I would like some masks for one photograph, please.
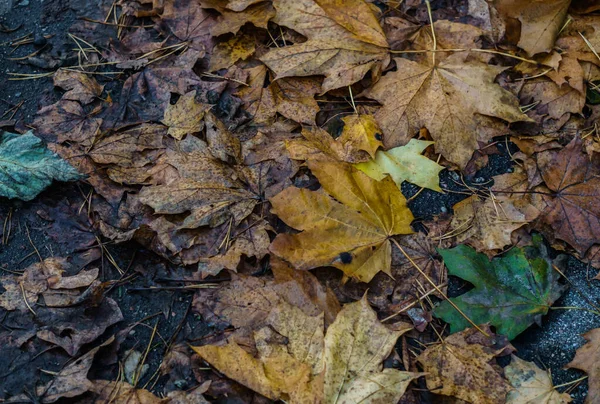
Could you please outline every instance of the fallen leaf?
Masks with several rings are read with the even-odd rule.
[[[237,94],[244,102],[246,110],[252,115],[256,124],[269,124],[273,123],[276,113],[300,123],[315,125],[315,116],[320,109],[313,96],[321,91],[320,81],[313,78],[299,78],[293,77],[281,79],[274,81],[268,79],[266,66],[261,65],[249,69],[249,87],[242,88]]]
[[[563,26],[571,0],[535,0],[528,2],[524,2],[517,0],[495,0],[492,3],[504,18],[516,19],[520,21],[520,38],[517,45],[524,50],[531,56],[543,52],[549,52],[553,47],[557,36]]]
[[[486,332],[491,335],[483,343],[474,338],[474,334],[480,334],[476,329],[467,329],[459,333],[448,336],[445,340],[438,344],[426,348],[417,359],[423,366],[428,389],[437,394],[452,396],[470,403],[495,404],[504,403],[506,395],[511,387],[501,375],[501,368],[494,363],[494,358],[501,355],[511,347],[506,341],[494,340],[494,334],[490,331],[489,327],[485,327]]]
[[[271,252],[289,262],[298,269],[308,269],[324,266],[333,266],[343,271],[347,277],[352,277],[363,282],[369,282],[377,272],[382,271],[390,275],[391,255],[391,245],[388,239],[392,235],[413,233],[410,224],[414,218],[406,205],[406,200],[392,180],[387,178],[379,182],[372,179],[349,165],[327,161],[308,161],[308,166],[319,181],[323,189],[316,191],[291,187],[270,199],[273,206],[272,211],[290,226],[303,232],[296,234],[279,234],[270,246]]]
[[[574,359],[565,366],[585,371],[588,375],[589,391],[585,403],[590,404],[597,402],[600,398],[600,361],[597,359],[600,354],[600,328],[595,328],[582,336],[588,341],[585,345],[577,350]]]
[[[516,208],[511,199],[502,196],[498,197],[493,196],[483,199],[475,194],[453,206],[454,214],[451,224],[451,228],[456,237],[457,243],[466,243],[472,246],[479,252],[489,252],[501,249],[511,244],[511,235],[514,231],[528,223],[526,215]]]
[[[516,356],[512,355],[511,362],[504,370],[506,377],[513,388],[508,394],[506,400],[506,404],[563,404],[570,403],[572,399],[569,394],[557,391],[553,385],[551,375],[549,371],[544,371],[538,367],[535,363],[522,360]]]
[[[162,404],[169,403],[171,400],[163,400],[147,390],[143,389],[139,389],[125,382],[120,381],[98,380],[93,380],[90,389],[91,392],[95,393],[94,402],[99,404],[108,402],[132,404]]]
[[[495,257],[491,261],[484,255],[465,245],[460,245],[452,249],[439,250],[451,275],[457,276],[474,285],[474,289],[451,300],[468,317],[476,324],[490,323],[496,327],[498,333],[507,336],[510,341],[535,322],[539,323],[550,307],[560,296],[564,287],[558,283],[559,275],[552,267],[552,263],[548,257],[541,236],[533,236],[533,246],[523,248],[517,247],[510,250],[501,257]],[[470,326],[470,324],[449,302],[444,301],[434,311],[435,315],[449,323],[453,334]]]
[[[271,399],[287,399],[290,403],[311,402],[333,403],[338,402],[397,402],[411,381],[422,374],[403,372],[393,369],[382,369],[382,363],[392,350],[397,338],[405,331],[391,331],[379,322],[375,313],[369,306],[365,299],[345,306],[323,338],[323,316],[310,317],[291,306],[284,307],[270,317],[270,328],[264,328],[255,333],[256,344],[259,349],[259,356],[255,358],[236,344],[231,342],[224,346],[211,346],[193,347],[194,351],[213,366],[233,379]]]
[[[252,37],[244,35],[240,35],[234,37],[227,41],[217,44],[213,49],[208,70],[211,71],[215,71],[228,68],[235,64],[239,60],[244,60],[251,56],[255,51],[255,42]]]
[[[60,143],[69,141],[78,143],[88,148],[93,142],[98,133],[103,122],[103,119],[95,116],[95,110],[90,113],[86,113],[79,103],[75,101],[62,101],[49,105],[40,109],[37,113],[32,126],[36,128],[38,134],[48,141],[54,141],[56,138]]]
[[[196,91],[192,91],[180,97],[174,105],[168,105],[164,112],[164,117],[162,121],[169,128],[167,133],[180,141],[185,135],[200,132],[204,127],[204,115],[212,106],[201,103],[196,100]]]
[[[384,132],[384,144],[388,148],[404,145],[421,127],[426,127],[435,141],[436,152],[441,154],[450,161],[464,167],[470,159],[474,150],[479,148],[478,141],[490,141],[480,134],[477,115],[500,118],[510,123],[530,119],[519,110],[518,99],[495,83],[495,77],[506,68],[475,61],[464,61],[462,55],[456,54],[434,63],[430,57],[421,63],[402,58],[395,58],[397,70],[386,74],[372,88],[365,90],[365,95],[382,103],[383,107],[374,115]]]
[[[439,183],[439,174],[444,168],[421,154],[426,148],[435,143],[433,142],[411,139],[407,145],[398,147],[385,151],[378,151],[374,159],[364,163],[360,163],[354,166],[371,177],[379,181],[389,174],[400,189],[402,182],[406,181],[438,192],[442,192]]]
[[[309,39],[305,42],[271,50],[260,58],[275,74],[277,79],[293,76],[325,75],[322,87],[323,92],[350,85],[359,80],[370,70],[380,71],[387,56],[387,44],[383,31],[374,16],[363,15],[359,21],[351,22],[350,15],[337,12],[331,15],[313,0],[275,0],[273,3],[277,12],[273,20],[277,24],[293,29]],[[372,15],[371,11],[363,0],[353,0],[353,10],[345,13],[354,13],[357,7]],[[331,12],[330,2],[323,2]],[[358,35],[344,27],[357,31]],[[337,22],[344,22],[344,26]]]
[[[227,8],[234,11],[220,10],[221,14],[217,19],[216,24],[212,27],[210,32],[212,36],[217,36],[229,33],[237,34],[241,27],[248,23],[260,28],[267,29],[268,23],[275,15],[275,10],[270,2],[259,0],[252,4],[242,10],[238,7],[232,8],[228,5]]]
[[[56,154],[46,148],[42,141],[30,131],[21,135],[3,131],[0,134],[0,196],[12,199],[16,198],[27,201],[32,200],[55,180],[64,181],[74,181],[84,178],[79,172]]]
[[[598,168],[595,157],[591,160],[582,149],[582,140],[576,136],[569,144],[559,151],[550,150],[538,154],[537,163],[544,181],[552,193],[548,198],[548,205],[541,215],[540,220],[552,227],[555,237],[565,240],[582,255],[594,244],[600,243],[600,180]]]
[[[356,114],[343,118],[344,126],[341,136],[335,139],[326,131],[318,127],[305,127],[302,131],[303,138],[295,139],[286,142],[286,146],[290,154],[291,158],[299,160],[317,160],[326,158],[353,163],[363,162],[374,156],[377,149],[382,146],[381,133],[372,115],[360,115]]]
[[[63,88],[68,91],[62,96],[62,100],[80,101],[83,104],[87,104],[91,102],[96,98],[101,96],[104,86],[100,85],[91,75],[75,71],[59,69],[54,74],[53,78],[55,86]]]
[[[161,22],[165,24],[169,28],[176,38],[183,42],[188,42],[192,48],[201,51],[212,49],[212,43],[210,31],[211,27],[216,23],[216,18],[206,11],[202,9],[198,1],[179,0],[165,1],[164,10],[161,17]]]

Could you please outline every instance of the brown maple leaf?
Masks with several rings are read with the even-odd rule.
[[[273,3],[277,11],[273,21],[278,24],[293,29],[308,38],[308,41],[271,50],[260,58],[276,75],[276,79],[293,76],[325,75],[322,92],[350,85],[363,78],[365,74],[372,69],[377,77],[387,57],[387,42],[383,31],[368,4],[362,0],[352,0],[349,5],[346,1],[343,7],[331,7],[336,2],[307,0],[277,0]]]
[[[449,336],[441,343],[428,347],[417,359],[423,366],[426,375],[427,387],[437,394],[452,396],[473,403],[497,404],[505,402],[505,398],[511,387],[502,376],[500,367],[492,363],[495,357],[507,354],[514,350],[505,338],[497,341],[489,326],[483,327],[491,337],[485,337],[477,330],[471,328]]]
[[[537,163],[546,186],[552,191],[552,195],[548,197],[548,205],[541,215],[540,219],[542,223],[549,225],[553,229],[555,237],[559,238],[567,242],[581,254],[585,253],[593,244],[600,243],[600,180],[597,156],[593,156],[591,160],[582,149],[582,140],[576,136],[564,149],[557,151],[552,150],[540,153],[537,158]]]
[[[478,115],[500,118],[508,122],[526,121],[530,119],[520,111],[517,99],[510,93],[494,83],[495,77],[506,68],[475,61],[464,61],[464,55],[454,54],[441,61],[428,58],[421,63],[402,58],[395,58],[397,70],[386,74],[371,88],[366,91],[365,95],[382,103],[383,107],[375,115],[384,133],[384,142],[387,149],[406,144],[419,129],[426,127],[435,141],[436,152],[463,168],[470,159],[473,151],[479,148],[478,140],[486,142],[490,140],[480,129]]]
[[[585,402],[589,404],[597,403],[600,399],[600,328],[596,328],[583,335],[583,336],[588,342],[582,347],[577,350],[575,357],[566,367],[575,368],[582,370],[588,373],[589,392]]]

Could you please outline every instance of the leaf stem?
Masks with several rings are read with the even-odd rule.
[[[430,2],[429,0],[426,0],[426,3],[428,15],[430,22],[431,31],[432,35],[433,43],[432,64],[435,67],[436,59],[437,41],[433,22],[431,9]]]
[[[485,336],[490,338],[490,335],[483,330],[468,317],[455,303],[448,298],[445,294],[425,272],[421,269],[405,251],[399,243],[395,239],[391,238],[391,240],[396,246],[399,250],[407,259],[433,287],[443,298],[465,318],[471,325]]]

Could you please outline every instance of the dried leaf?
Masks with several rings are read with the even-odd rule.
[[[215,71],[228,68],[234,65],[239,60],[244,60],[251,56],[255,51],[255,40],[249,36],[243,35],[238,35],[225,42],[222,42],[215,46],[212,53],[208,70],[211,71]]]
[[[275,15],[275,10],[270,2],[259,0],[254,4],[241,10],[238,9],[242,7],[230,8],[231,3],[226,7],[237,12],[221,10],[222,15],[217,18],[217,22],[211,29],[211,35],[217,36],[229,33],[237,34],[241,27],[248,23],[250,23],[257,27],[267,29],[268,23]]]
[[[93,76],[83,73],[75,71],[60,69],[53,75],[54,85],[62,88],[68,91],[62,96],[62,100],[80,101],[83,104],[88,104],[101,95],[103,90],[104,86],[97,83]]]

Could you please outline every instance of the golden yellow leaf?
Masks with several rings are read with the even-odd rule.
[[[257,27],[266,29],[269,21],[275,14],[275,10],[270,2],[263,2],[260,0],[259,4],[250,4],[249,7],[239,10],[240,7],[229,8],[232,2],[228,4],[227,8],[234,11],[222,10],[218,10],[223,14],[217,18],[217,22],[210,30],[212,36],[217,36],[229,33],[237,34],[240,28],[247,23],[250,23]]]
[[[388,239],[391,235],[412,233],[411,224],[413,217],[401,192],[390,178],[386,178],[381,181],[374,180],[347,164],[321,160],[308,162],[309,167],[324,189],[313,191],[291,187],[270,199],[273,206],[272,211],[290,226],[303,231],[298,234],[279,234],[272,243],[270,249],[272,253],[281,257],[299,269],[309,269],[321,266],[333,266],[343,271],[345,275],[368,283],[379,270],[390,274],[391,256],[391,245]]]
[[[281,303],[276,310],[272,311],[269,320],[270,327],[264,327],[255,332],[254,337],[258,353],[257,358],[251,355],[233,341],[224,346],[212,346],[192,347],[197,354],[227,376],[273,400],[283,399],[291,404],[308,403],[377,403],[398,402],[410,382],[422,374],[398,371],[394,369],[383,369],[382,362],[391,352],[399,336],[406,330],[392,331],[379,322],[376,314],[370,307],[366,299],[344,306],[324,337],[323,332],[323,315],[311,317],[287,303]]]

